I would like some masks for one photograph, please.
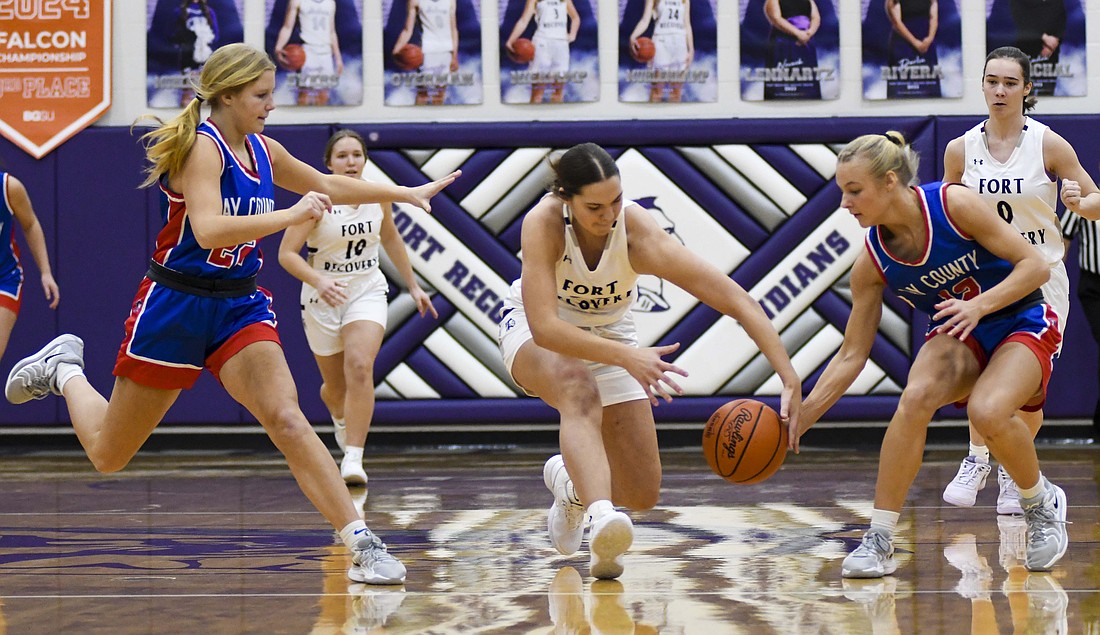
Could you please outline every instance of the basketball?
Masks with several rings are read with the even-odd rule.
[[[636,50],[632,48],[632,57],[639,62],[649,62],[655,55],[655,46],[653,40],[645,36],[637,38],[636,43],[637,43]]]
[[[405,44],[394,56],[394,61],[398,68],[404,71],[412,71],[417,69],[423,64],[424,58],[423,52],[421,48],[414,44]]]
[[[513,44],[513,51],[508,51],[508,57],[514,62],[522,64],[528,63],[534,58],[535,52],[535,46],[531,40],[524,38],[519,38]]]
[[[284,47],[285,62],[284,65],[288,71],[296,72],[302,69],[306,60],[306,54],[303,47],[298,44],[289,44]]]
[[[707,463],[715,473],[728,481],[739,484],[750,484],[762,482],[774,474],[783,463],[787,451],[788,431],[775,411],[764,403],[750,399],[738,399],[727,403],[716,410],[708,420],[703,433],[702,450]]]

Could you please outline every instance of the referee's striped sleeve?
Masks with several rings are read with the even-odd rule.
[[[1081,218],[1079,215],[1072,212],[1067,209],[1063,211],[1060,221],[1061,230],[1063,238],[1067,240],[1071,240],[1077,230],[1079,222]]]
[[[1078,263],[1080,268],[1091,273],[1100,275],[1100,222],[1088,220],[1074,213],[1066,211],[1063,215],[1061,226],[1063,235],[1068,241],[1078,237]]]

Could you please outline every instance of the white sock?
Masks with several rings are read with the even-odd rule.
[[[614,511],[614,506],[612,502],[606,499],[604,500],[598,500],[590,505],[587,510],[587,513],[592,521],[594,522],[605,515]]]
[[[55,381],[59,392],[63,392],[65,384],[71,379],[78,376],[84,376],[83,369],[76,364],[63,362],[58,364]]]
[[[876,529],[884,533],[889,537],[892,537],[900,517],[900,512],[896,512],[885,510],[876,509],[872,510],[870,526],[871,529]]]
[[[1038,482],[1034,486],[1026,489],[1018,486],[1021,498],[1022,501],[1029,500],[1033,500],[1041,496],[1045,492],[1046,486],[1046,481],[1040,471]]]
[[[341,428],[346,427],[345,418],[339,418],[332,416],[331,418],[333,422],[335,427]]]
[[[360,519],[351,522],[339,532],[341,538],[346,546],[350,549],[354,549],[358,541],[366,533],[370,533],[364,520]]]
[[[346,460],[355,461],[357,460],[361,462],[363,457],[364,447],[349,446],[346,446],[344,457]]]
[[[975,445],[972,441],[969,445],[969,454],[977,459],[978,463],[988,464],[989,462],[990,455],[988,447],[984,445]]]

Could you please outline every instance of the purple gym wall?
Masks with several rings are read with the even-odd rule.
[[[414,184],[461,166],[465,175],[433,202],[432,216],[399,206],[396,217],[413,261],[440,314],[439,322],[417,318],[395,282],[389,328],[376,368],[380,396],[376,422],[388,425],[455,423],[507,426],[517,422],[553,422],[557,416],[538,400],[521,397],[506,376],[495,349],[494,310],[509,282],[519,274],[519,227],[522,215],[545,190],[547,152],[587,140],[601,143],[621,162],[626,193],[644,206],[680,240],[726,270],[773,314],[809,388],[836,347],[848,315],[845,272],[858,248],[831,178],[836,149],[858,134],[901,129],[922,154],[921,180],[938,179],[944,143],[974,124],[975,117],[917,117],[643,122],[354,125],[371,142],[371,178]],[[123,324],[161,223],[153,191],[139,190],[143,152],[128,128],[89,128],[38,162],[4,141],[0,145],[4,168],[24,180],[45,230],[62,298],[56,313],[45,306],[32,258],[24,247],[26,279],[23,309],[0,367],[4,369],[61,331],[84,337],[89,378],[101,391],[109,391]],[[691,394],[654,411],[659,421],[703,421],[715,407],[735,396],[755,395],[776,405],[776,377],[755,349],[742,345],[731,322],[658,279],[641,280],[639,326],[643,343],[682,342],[675,359],[692,369]],[[825,419],[881,421],[890,417],[922,329],[902,303],[887,297],[884,323],[858,394],[845,397]],[[307,417],[320,424],[328,420],[317,394],[320,377],[302,334],[298,302],[299,284],[277,266],[277,236],[262,241],[267,263],[259,282],[274,293],[282,338]],[[1096,350],[1075,296],[1065,350],[1055,369],[1046,413],[1050,419],[1089,418],[1096,398]],[[184,393],[165,419],[168,424],[221,424],[254,421],[206,373],[193,390]],[[1042,118],[1072,142],[1090,171],[1100,162],[1100,150],[1091,141],[1100,130],[1100,119],[1084,116],[1052,116]],[[331,125],[269,128],[269,132],[291,151],[317,168]],[[0,424],[67,424],[63,401],[49,399],[21,406],[0,405]],[[950,407],[940,411],[943,419],[959,421],[963,412]],[[284,207],[295,199],[281,192],[277,202]],[[1071,284],[1076,280],[1077,266],[1070,262]]]

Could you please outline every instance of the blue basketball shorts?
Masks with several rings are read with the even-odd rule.
[[[261,287],[251,295],[227,298],[211,298],[175,290],[155,283],[146,278],[141,283],[125,326],[125,336],[116,359],[114,375],[128,378],[140,384],[161,389],[182,389],[192,387],[205,366],[217,379],[225,362],[249,344],[260,341],[280,342],[270,293]]]
[[[23,283],[23,273],[22,268],[17,262],[15,267],[0,275],[0,307],[10,309],[13,313],[18,314],[21,306],[21,295]]]

